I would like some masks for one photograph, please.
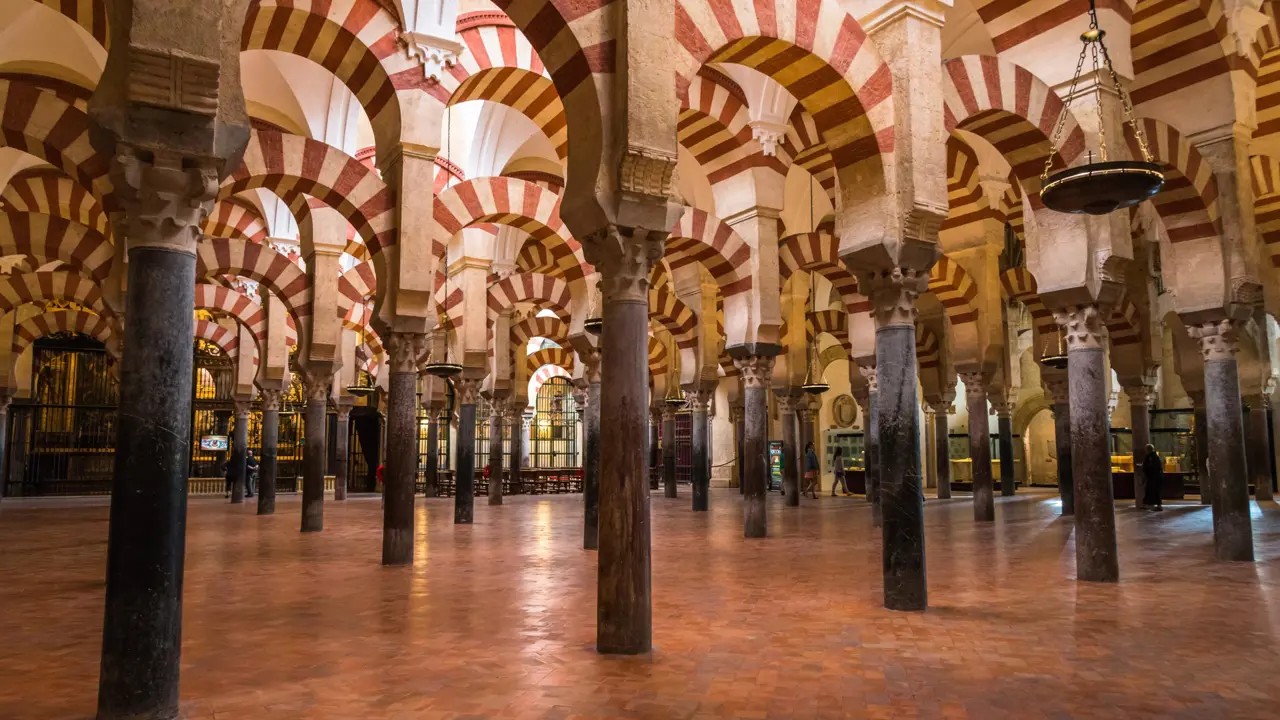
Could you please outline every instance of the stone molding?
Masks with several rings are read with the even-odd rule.
[[[1187,328],[1190,336],[1199,342],[1202,355],[1204,362],[1233,360],[1239,346],[1239,335],[1236,321],[1229,319],[1207,322]]]
[[[1103,310],[1095,304],[1069,306],[1064,309],[1053,311],[1055,320],[1059,326],[1063,328],[1068,351],[1102,349],[1104,341]]]
[[[797,409],[797,405],[800,399],[794,395],[788,390],[777,390],[774,394],[776,399],[778,411],[780,415],[794,415]]]
[[[750,355],[734,359],[734,364],[741,372],[744,388],[768,388],[771,374],[775,361],[775,357],[771,355]]]
[[[663,254],[666,232],[627,228],[609,225],[588,235],[582,244],[585,257],[601,275],[600,286],[604,302],[619,302],[648,303],[649,277],[650,270]]]
[[[399,34],[398,41],[404,49],[407,57],[421,65],[425,79],[436,82],[440,81],[445,70],[454,66],[465,49],[465,45],[455,40],[426,33],[407,31]]]
[[[391,332],[388,338],[387,345],[387,352],[389,359],[389,368],[391,373],[417,373],[418,360],[427,350],[427,334],[410,332]]]
[[[918,313],[916,301],[920,293],[927,288],[929,272],[911,269],[893,268],[892,270],[868,275],[861,281],[871,302],[871,313],[877,329],[898,326],[914,327]]]
[[[955,414],[956,410],[954,406],[954,399],[942,401],[927,401],[926,404],[927,411],[935,414],[939,413],[943,413],[948,415]]]
[[[128,248],[144,247],[162,249],[194,255],[203,232],[202,226],[211,210],[218,191],[218,177],[212,166],[198,161],[191,167],[191,158],[164,151],[149,153],[120,142],[110,169],[110,175],[115,190],[126,210]]]
[[[676,155],[631,145],[623,155],[619,167],[619,189],[623,192],[665,198],[672,197],[672,184],[677,162]]]

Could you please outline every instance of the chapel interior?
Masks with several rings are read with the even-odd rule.
[[[431,718],[1272,718],[1280,716],[1280,413],[1280,1],[1249,0],[0,0],[0,719]]]

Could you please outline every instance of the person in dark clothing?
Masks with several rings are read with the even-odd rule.
[[[1145,484],[1143,504],[1154,511],[1163,511],[1161,490],[1164,477],[1163,462],[1153,445],[1148,443],[1142,465]]]
[[[838,447],[834,451],[834,455],[832,460],[833,472],[833,485],[831,491],[831,496],[835,498],[838,486],[840,488],[843,495],[847,496],[851,494],[848,489],[842,448]]]
[[[808,492],[814,499],[818,498],[816,490],[818,483],[819,464],[813,442],[806,443],[804,454],[804,483],[800,493],[802,497]]]
[[[256,485],[257,475],[259,464],[251,449],[248,449],[246,457],[246,470],[245,475],[246,493],[246,497],[253,497]]]

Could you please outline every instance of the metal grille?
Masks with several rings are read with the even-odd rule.
[[[578,410],[572,395],[572,386],[568,379],[556,376],[543,384],[537,394],[534,416],[529,428],[529,468],[553,468],[576,467],[578,463],[577,440]]]
[[[692,414],[688,412],[680,412],[675,415],[676,467],[676,480],[678,484],[692,483],[692,445],[691,441],[692,429]]]

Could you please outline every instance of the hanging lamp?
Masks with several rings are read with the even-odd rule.
[[[584,322],[584,330],[593,335],[600,335],[603,327],[603,320],[602,315],[595,306],[595,295],[589,293],[590,301],[590,306],[588,310],[588,316]]]
[[[1138,204],[1159,192],[1164,182],[1164,175],[1160,165],[1154,163],[1142,130],[1136,121],[1130,99],[1121,86],[1104,41],[1106,33],[1099,27],[1095,0],[1090,0],[1089,7],[1090,26],[1081,36],[1083,45],[1072,82],[1053,133],[1050,151],[1042,176],[1041,200],[1048,209],[1063,213],[1101,215]],[[1050,174],[1054,158],[1058,155],[1063,131],[1087,55],[1091,56],[1095,77],[1101,72],[1099,51],[1123,108],[1126,123],[1131,127],[1142,157],[1141,161],[1108,159],[1102,105],[1100,77],[1094,80],[1097,97],[1099,160],[1095,162],[1092,150],[1085,164]]]
[[[804,392],[811,395],[821,395],[829,389],[829,385],[824,380],[822,371],[818,364],[818,358],[816,350],[816,332],[810,337],[806,337],[806,375],[801,387]],[[816,312],[816,278],[811,277],[809,299],[809,309],[810,313]],[[810,224],[812,229],[814,216],[813,179],[812,175],[809,182],[810,206]]]
[[[665,395],[663,401],[666,406],[676,409],[681,408],[687,403],[682,393],[678,390],[679,370],[679,357],[678,352],[670,354],[673,358],[668,373]]]
[[[1040,359],[1041,364],[1051,368],[1062,370],[1068,368],[1068,356],[1065,350],[1062,338],[1061,331],[1055,333],[1057,343],[1055,350],[1050,350],[1049,342],[1046,338],[1045,350]]]
[[[368,396],[376,393],[377,388],[374,384],[371,376],[367,371],[362,371],[357,368],[358,377],[363,372],[363,381],[359,381],[355,384],[347,386],[345,389],[350,394],[358,396]],[[361,346],[365,344],[365,334],[364,330],[366,321],[365,314],[367,307],[362,305],[360,323],[360,341],[357,347]]]

